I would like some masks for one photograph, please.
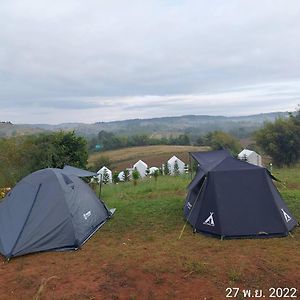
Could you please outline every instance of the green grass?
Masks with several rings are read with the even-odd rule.
[[[183,201],[185,197],[185,192],[189,179],[186,177],[178,177],[162,176],[158,178],[157,182],[152,178],[140,180],[135,187],[132,182],[124,183],[120,183],[116,185],[104,185],[102,192],[102,197],[109,207],[117,208],[113,222],[108,222],[108,226],[105,226],[108,231],[126,232],[129,230],[136,230],[144,232],[148,230],[154,230],[171,231],[183,222],[182,213],[183,205]]]
[[[278,189],[286,203],[296,219],[300,222],[300,164],[292,168],[285,168],[277,169],[273,170],[273,174],[280,180],[283,182],[278,184],[277,185]]]
[[[156,183],[154,178],[147,178],[139,181],[137,186],[134,186],[132,182],[124,183],[120,183],[116,185],[104,185],[102,191],[102,197],[109,207],[114,207],[117,209],[114,221],[109,223],[108,230],[124,232],[133,229],[143,231],[151,229],[157,229],[165,231],[173,230],[183,224],[183,220],[182,213],[184,200],[186,196],[186,189],[190,181],[190,176],[184,176],[175,177],[171,176],[160,176]],[[290,188],[278,184],[279,191],[296,219],[300,220],[300,189]],[[280,169],[275,172],[279,178],[289,178],[289,182],[297,184],[298,177],[300,183],[300,169],[289,169]]]
[[[300,190],[300,165],[298,164],[291,168],[286,168],[288,167],[282,168],[273,168],[273,169],[272,173],[284,184],[279,184],[280,189],[285,187],[289,189],[296,189]]]

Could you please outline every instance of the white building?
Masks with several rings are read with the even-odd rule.
[[[238,154],[238,158],[241,160],[247,161],[249,163],[254,164],[252,165],[262,166],[262,160],[260,155],[254,151],[246,149],[244,149]]]
[[[144,162],[141,160],[140,160],[133,165],[133,169],[137,169],[137,170],[139,173],[141,177],[142,178],[146,176],[146,171],[148,167],[148,165]]]
[[[168,163],[170,170],[170,174],[173,175],[174,175],[174,167],[176,162],[177,162],[178,168],[179,173],[182,174],[185,172],[185,163],[181,160],[175,156],[174,156],[170,158],[167,163]]]
[[[98,174],[97,178],[99,182],[101,179],[103,183],[105,179],[104,176],[105,172],[107,175],[107,183],[112,183],[112,171],[106,167],[104,166],[96,173]]]

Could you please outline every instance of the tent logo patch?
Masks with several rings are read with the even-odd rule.
[[[282,208],[281,210],[285,218],[286,222],[288,222],[292,219]]]
[[[84,212],[83,216],[86,221],[91,215],[91,211],[89,211],[85,213]]]
[[[187,204],[187,208],[190,210],[192,207],[192,205],[189,201]]]
[[[214,212],[210,212],[210,216],[202,223],[205,225],[212,226],[216,226],[215,225],[213,216]]]

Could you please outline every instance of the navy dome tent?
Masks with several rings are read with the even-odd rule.
[[[97,175],[94,173],[68,166],[63,169],[48,168],[40,170],[29,175],[24,178],[16,185],[0,203],[0,253],[9,259],[9,258],[35,252],[50,250],[58,250],[77,249],[110,218],[114,210],[108,210],[104,203],[98,199],[93,190],[84,182],[78,177],[85,177]]]
[[[191,155],[198,163],[197,173],[188,188],[188,193],[184,208],[184,215],[187,221],[192,225],[195,232],[201,232],[218,236],[222,238],[245,237],[261,237],[285,236],[298,224],[285,204],[272,181],[275,178],[265,169],[234,158],[225,150],[219,151],[201,152],[191,153]]]

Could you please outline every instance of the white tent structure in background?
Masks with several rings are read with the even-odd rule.
[[[180,174],[183,174],[185,171],[185,163],[181,160],[175,156],[171,157],[168,161],[168,163],[170,170],[170,174],[173,175],[174,175],[174,167],[177,160],[178,167],[178,170]]]
[[[150,171],[149,174],[152,175],[157,171],[159,171],[159,168],[157,167],[150,167],[149,170]]]
[[[124,181],[124,171],[121,171],[118,175],[119,181],[122,181],[120,182]]]
[[[121,171],[118,175],[119,181],[122,182],[124,181],[124,177],[125,177],[124,171]],[[132,177],[132,173],[133,169],[131,168],[126,168],[127,171],[128,169],[128,175],[130,181]]]
[[[148,167],[148,165],[144,162],[141,160],[140,160],[133,165],[133,169],[136,169],[139,173],[142,178],[146,176],[146,171]]]
[[[262,160],[260,155],[254,151],[246,149],[244,149],[238,154],[238,158],[241,160],[247,161],[249,163],[254,164],[252,165],[262,166]]]
[[[112,183],[112,171],[106,167],[104,166],[97,172],[98,176],[97,177],[98,181],[102,180],[102,182],[105,182],[106,178],[105,180],[104,176],[106,172],[107,176],[107,183]]]

